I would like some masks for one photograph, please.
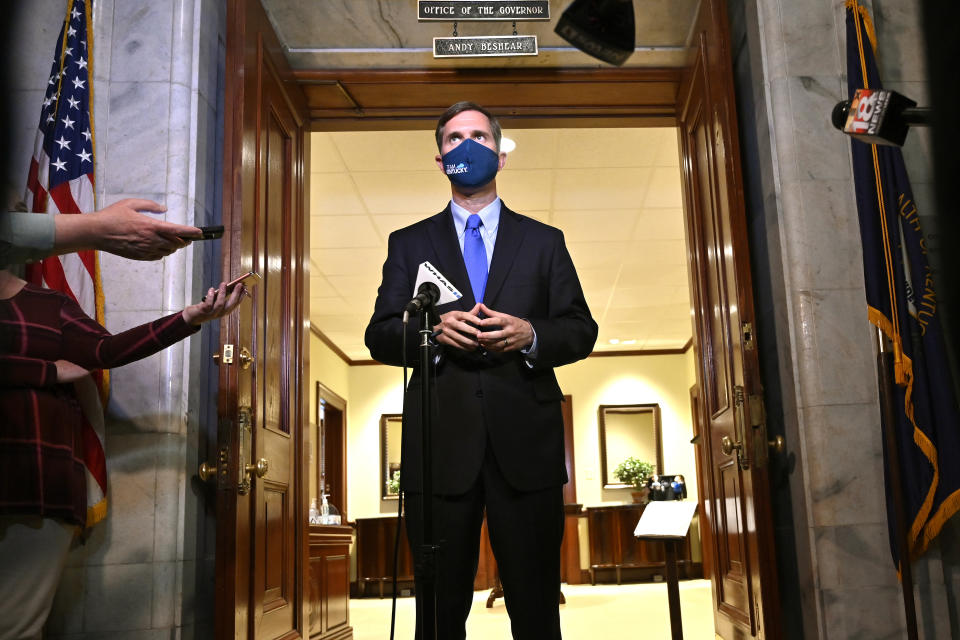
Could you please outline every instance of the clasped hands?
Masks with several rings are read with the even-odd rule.
[[[493,352],[504,352],[517,351],[528,347],[532,344],[534,335],[531,324],[527,320],[489,309],[482,303],[478,303],[469,311],[454,310],[440,315],[440,323],[433,327],[437,342],[466,351],[473,351],[480,348]],[[493,330],[482,330],[493,326]],[[487,317],[481,318],[480,313]]]

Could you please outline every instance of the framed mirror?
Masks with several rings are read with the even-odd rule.
[[[380,482],[382,499],[397,499],[399,492],[397,488],[400,468],[402,421],[402,414],[382,414],[380,419],[381,453],[381,475]],[[396,473],[397,479],[393,478]]]
[[[632,456],[654,465],[656,474],[663,474],[663,461],[660,410],[659,404],[648,404],[616,405],[599,405],[598,416],[601,468],[601,476],[604,489],[617,489],[631,486],[617,480],[613,475],[613,470],[626,459]]]

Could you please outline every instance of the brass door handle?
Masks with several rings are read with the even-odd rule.
[[[216,477],[217,472],[218,468],[216,465],[211,465],[204,461],[200,466],[198,470],[198,475],[201,480],[205,482],[210,480]]]
[[[724,435],[721,440],[721,451],[726,455],[732,455],[735,451],[739,452],[742,451],[743,445],[739,442],[735,443],[731,440],[729,436]]]
[[[264,477],[269,471],[269,464],[268,460],[264,458],[260,458],[255,464],[246,464],[245,467],[246,472],[253,474],[257,477],[260,478]]]
[[[772,440],[768,441],[768,445],[771,451],[778,454],[782,454],[785,449],[785,441],[782,435],[778,435]]]
[[[242,347],[240,351],[239,357],[240,361],[240,368],[244,370],[248,369],[252,364],[253,359],[251,353],[246,347]]]

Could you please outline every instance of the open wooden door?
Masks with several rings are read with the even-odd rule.
[[[309,325],[305,306],[308,217],[304,213],[306,187],[303,161],[308,154],[305,132],[305,103],[299,87],[289,82],[290,72],[276,37],[258,0],[229,0],[226,52],[226,103],[224,151],[224,274],[257,271],[263,278],[239,313],[223,321],[223,345],[232,345],[232,364],[227,350],[221,352],[217,474],[216,631],[217,638],[267,639],[304,637],[307,536],[307,466],[304,462],[309,397],[306,376]]]
[[[702,0],[693,35],[695,57],[682,82],[679,100],[679,126],[692,298],[695,314],[694,348],[698,365],[699,415],[703,426],[702,467],[704,474],[704,509],[710,531],[703,537],[712,547],[703,554],[709,560],[714,599],[716,633],[723,638],[774,638],[780,634],[767,462],[768,452],[755,341],[752,292],[725,0]]]

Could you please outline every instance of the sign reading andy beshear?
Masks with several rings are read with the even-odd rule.
[[[537,36],[529,35],[504,36],[445,37],[434,37],[433,42],[433,54],[434,58],[455,57],[525,56],[538,56]]]
[[[550,20],[549,0],[418,0],[418,21],[466,21],[470,20],[487,21],[503,21]]]

